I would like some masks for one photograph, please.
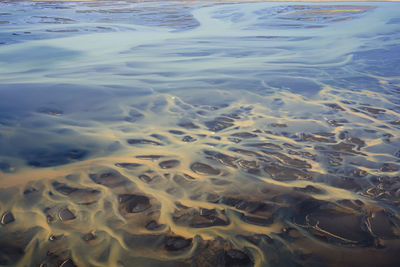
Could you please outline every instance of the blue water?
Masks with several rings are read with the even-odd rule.
[[[74,263],[81,266],[396,266],[400,234],[399,192],[400,142],[400,9],[399,3],[300,3],[292,2],[222,3],[198,1],[131,2],[127,1],[60,2],[20,2],[0,1],[0,209],[2,216],[0,231],[0,265],[31,266],[42,263],[54,266]],[[145,195],[150,199],[140,203],[136,195]],[[151,221],[158,222],[160,227],[147,227]]]

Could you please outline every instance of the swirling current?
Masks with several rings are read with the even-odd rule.
[[[399,266],[400,232],[400,17],[398,3],[321,3],[182,1],[122,1],[44,2],[0,1],[0,266],[7,266],[364,266]]]

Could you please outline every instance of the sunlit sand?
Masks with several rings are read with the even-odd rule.
[[[78,1],[13,2],[0,1],[0,266],[344,266],[398,266],[400,246],[400,105],[399,48],[400,22],[398,3],[288,3],[253,1]]]

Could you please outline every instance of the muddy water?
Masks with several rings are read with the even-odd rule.
[[[331,4],[279,3],[145,2],[2,2],[0,7],[0,265],[19,266],[398,266],[400,246],[400,100],[399,53],[400,21],[397,3],[349,3]]]

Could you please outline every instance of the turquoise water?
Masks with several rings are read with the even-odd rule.
[[[37,266],[158,266],[397,266],[400,231],[400,186],[399,173],[400,151],[400,17],[398,3],[262,3],[221,3],[198,1],[129,2],[125,1],[61,2],[0,2],[0,265]]]

